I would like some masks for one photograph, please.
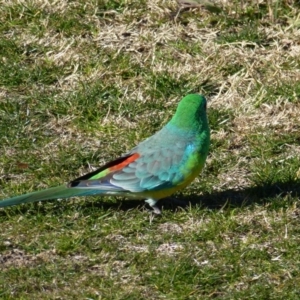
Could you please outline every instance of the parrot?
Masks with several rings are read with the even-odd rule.
[[[140,143],[127,153],[105,164],[98,169],[62,185],[13,197],[8,199],[0,200],[0,207],[6,207],[26,203],[47,200],[60,199],[78,196],[89,196],[93,195],[106,196],[121,196],[126,198],[145,200],[156,214],[161,214],[161,210],[157,206],[157,202],[188,186],[200,172],[204,166],[209,151],[210,139],[210,131],[206,111],[207,102],[205,96],[198,94],[188,94],[179,102],[175,113],[169,122],[160,130]]]

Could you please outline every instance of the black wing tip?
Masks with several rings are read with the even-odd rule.
[[[69,187],[77,187],[80,183],[81,185],[82,181],[88,180],[95,175],[111,167],[123,162],[125,160],[133,154],[128,154],[124,156],[122,156],[120,157],[115,160],[109,162],[104,165],[98,169],[89,173],[86,174],[73,180],[66,185]]]

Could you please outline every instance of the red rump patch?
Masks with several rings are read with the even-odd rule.
[[[88,180],[103,171],[107,170],[112,171],[116,171],[121,169],[126,166],[140,157],[139,153],[134,153],[134,154],[119,158],[106,164],[100,168],[92,172],[78,178],[72,181],[68,184],[68,187],[75,187],[80,185],[82,181]]]
[[[133,154],[126,159],[120,163],[109,168],[110,171],[116,171],[121,169],[126,166],[140,157],[141,156],[137,153],[135,153]]]

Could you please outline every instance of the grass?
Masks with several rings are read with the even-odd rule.
[[[204,93],[208,99],[208,113],[212,137],[210,153],[203,173],[187,188],[174,196],[190,203],[186,208],[175,207],[164,201],[162,217],[150,215],[142,202],[116,198],[80,198],[23,205],[0,210],[0,299],[298,299],[300,295],[299,214],[300,161],[299,120],[300,116],[299,93],[299,3],[295,1],[230,1],[216,2],[220,9],[184,8],[179,11],[176,1],[49,1],[28,1],[5,1],[0,12],[0,171],[1,199],[67,182],[118,156],[158,130],[170,119],[180,98],[190,92]]]

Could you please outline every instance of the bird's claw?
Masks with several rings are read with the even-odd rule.
[[[149,205],[153,210],[154,213],[158,215],[161,215],[161,210],[157,207],[156,202],[157,204],[157,200],[149,199],[145,200],[145,202],[149,204]]]

